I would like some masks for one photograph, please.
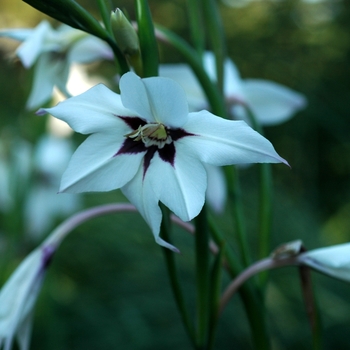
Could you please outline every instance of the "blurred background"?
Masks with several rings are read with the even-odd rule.
[[[277,0],[273,1],[226,0],[219,3],[228,42],[228,54],[237,65],[243,78],[259,78],[273,80],[305,94],[308,100],[308,107],[283,125],[265,128],[266,137],[272,142],[279,154],[291,164],[291,170],[281,165],[273,165],[274,191],[273,246],[300,238],[308,249],[348,242],[350,237],[350,127],[349,114],[350,88],[350,0]],[[154,242],[152,234],[138,214],[116,214],[92,220],[76,229],[65,241],[55,256],[37,305],[33,332],[32,349],[70,350],[85,349],[190,349],[189,343],[173,301],[161,250]],[[42,165],[41,156],[57,165],[55,151],[43,157],[41,149],[50,149],[43,140],[49,129],[47,119],[25,110],[25,104],[31,88],[32,70],[25,70],[20,62],[13,59],[16,42],[0,38],[0,285],[2,285],[21,260],[69,214],[85,207],[124,200],[119,191],[102,194],[85,194],[78,197],[64,194],[63,205],[49,210],[44,205],[58,189],[60,175],[65,166],[51,175],[52,166]],[[300,289],[298,271],[292,267],[270,272],[267,294],[268,323],[274,349],[310,349],[311,336]],[[325,349],[350,349],[348,331],[350,324],[350,285],[313,273],[313,279],[323,327]],[[239,297],[235,296],[220,321],[215,349],[252,349],[252,344],[246,318]],[[154,21],[167,27],[185,38],[189,37],[188,19],[185,0],[149,0]],[[188,305],[194,310],[194,254],[192,236],[180,229],[175,229],[174,244],[183,252],[177,258]],[[0,28],[35,27],[45,16],[19,0],[0,0]],[[258,168],[254,166],[240,171],[251,244],[254,251],[258,202]],[[104,62],[87,67],[89,74],[108,83],[115,75],[113,64]],[[181,61],[180,55],[174,50],[160,46],[161,63]],[[64,150],[68,154],[85,138],[80,135],[67,135]],[[127,11],[131,19],[135,19],[133,1],[114,1],[113,5]],[[94,0],[78,1],[99,18],[97,6]],[[233,225],[225,212],[220,218],[223,228]],[[43,222],[33,224],[32,218],[41,214]],[[41,200],[31,198],[33,193],[43,192]],[[36,207],[36,215],[28,209]],[[41,227],[43,232],[32,228]]]

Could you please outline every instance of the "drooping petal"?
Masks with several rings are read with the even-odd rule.
[[[21,60],[24,66],[24,67],[28,68],[32,66],[42,51],[45,43],[45,39],[48,33],[52,32],[52,28],[48,22],[44,20],[33,30],[31,34],[23,43],[17,50],[17,55]]]
[[[68,54],[68,61],[71,62],[87,63],[99,60],[104,59],[112,60],[114,56],[113,57],[113,52],[108,44],[100,39],[89,35],[84,38],[78,41],[71,49]]]
[[[193,72],[188,65],[184,64],[163,64],[159,66],[159,76],[167,77],[174,80],[182,86],[186,93],[187,100],[189,105],[190,111],[197,111],[206,108],[208,104],[202,89],[196,77]]]
[[[144,219],[149,225],[154,236],[156,242],[160,245],[170,249],[175,252],[179,252],[179,250],[170,244],[166,242],[159,236],[160,232],[160,228],[162,217],[162,213],[160,208],[158,204],[159,200],[156,195],[150,183],[151,177],[147,176],[144,177],[143,171],[143,167],[140,165],[137,173],[132,180],[123,187],[121,189],[123,193],[129,200],[138,210]]]
[[[167,78],[157,77],[142,79],[130,72],[123,75],[120,81],[121,96],[124,106],[138,113],[138,115],[151,122],[159,122],[171,127],[180,127],[186,122],[188,114],[188,106],[185,93],[181,86],[172,80]]]
[[[188,154],[186,146],[179,141],[175,143],[176,153],[174,165],[164,161],[156,154],[152,160],[152,163],[146,175],[149,179],[150,184],[157,198],[169,208],[176,215],[184,221],[189,221],[198,215],[204,203],[207,180],[206,172],[202,163],[197,159]]]
[[[68,78],[69,67],[66,61],[62,60],[56,59],[49,53],[45,53],[40,56],[37,62],[35,67],[34,78],[32,89],[26,105],[27,109],[32,110],[37,108],[45,103],[52,97],[53,90],[54,84],[60,87],[63,86],[64,87]]]
[[[27,28],[19,28],[17,29],[4,29],[0,30],[0,37],[4,37],[12,39],[19,41],[25,41],[28,37],[32,35],[32,34],[35,29]]]
[[[186,137],[179,140],[187,145],[187,152],[193,152],[194,157],[198,158],[204,162],[214,165],[220,165],[254,163],[262,163],[266,162],[273,163],[277,163],[281,162],[287,164],[287,161],[282,158],[278,155],[269,141],[250,127],[244,121],[236,121],[226,120],[216,116],[206,111],[200,111],[202,112],[190,113],[188,122],[184,126],[185,131],[198,135],[191,137]]]
[[[83,134],[88,134],[96,132],[101,132],[111,130],[120,130],[120,133],[130,129],[125,129],[126,125],[118,116],[132,116],[135,114],[124,107],[121,101],[120,95],[114,93],[101,83],[82,94],[66,100],[60,103],[56,106],[52,108],[42,109],[37,112],[39,114],[49,113],[57,118],[66,122],[76,131]]]
[[[90,135],[78,148],[72,157],[67,169],[62,177],[60,192],[68,192],[72,193],[98,191],[109,191],[119,188],[123,186],[134,177],[140,165],[144,152],[132,154],[122,154],[116,155],[124,140],[123,134],[127,127],[122,130],[115,129],[108,133],[98,133]]]
[[[297,112],[305,107],[307,103],[305,96],[285,86],[270,81],[254,79],[245,79],[243,83],[243,89],[246,103],[252,110],[258,122],[263,125],[274,125],[284,122],[292,117]],[[238,117],[244,118],[245,111],[242,108],[234,112],[241,114]]]

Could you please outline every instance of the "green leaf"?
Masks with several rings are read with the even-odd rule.
[[[93,16],[75,1],[73,0],[22,0],[38,10],[59,21],[77,29],[79,29],[105,40],[107,39],[109,35],[106,31]]]

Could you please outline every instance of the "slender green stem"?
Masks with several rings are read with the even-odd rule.
[[[303,294],[306,311],[308,316],[311,330],[312,334],[313,348],[315,350],[320,350],[323,348],[322,343],[322,329],[320,316],[318,310],[318,306],[316,302],[312,284],[311,271],[309,267],[305,266],[300,266],[299,269],[300,280]]]
[[[196,278],[197,292],[196,290],[197,300],[196,304],[197,306],[197,349],[205,349],[207,344],[209,313],[209,261],[210,257],[209,246],[209,234],[206,211],[206,206],[204,205],[200,214],[196,217],[195,222],[196,231],[195,238],[196,260]]]
[[[212,82],[205,71],[202,64],[201,57],[199,57],[196,51],[184,40],[180,37],[174,33],[168,30],[163,27],[156,25],[157,30],[156,33],[158,39],[166,44],[169,44],[176,48],[182,55],[185,61],[189,64],[199,81],[207,97],[211,107],[212,112],[217,115],[226,118],[227,116],[223,96],[219,92],[217,88]]]
[[[210,350],[214,348],[215,335],[219,318],[219,311],[218,313],[219,308],[222,278],[223,268],[222,268],[225,249],[225,244],[223,244],[219,247],[219,251],[216,256],[213,267],[211,272],[210,287],[210,314],[208,336],[208,350]]]
[[[269,255],[271,248],[271,237],[272,215],[272,198],[273,194],[272,187],[272,180],[271,165],[268,163],[264,163],[259,165],[260,180],[259,219],[260,222],[258,239],[259,243],[259,259],[262,259]],[[247,106],[245,106],[250,121],[254,129],[258,132],[263,135],[263,130],[257,121],[251,109]],[[268,273],[264,272],[265,273],[260,274],[259,278],[262,285],[266,284]]]
[[[176,266],[175,258],[175,254],[167,248],[162,248],[167,268],[171,286],[174,296],[176,303],[178,309],[183,323],[186,331],[194,347],[196,343],[195,338],[196,338],[194,328],[189,316],[188,310],[187,310],[180,283]],[[169,210],[163,205],[161,205],[163,216],[161,227],[161,234],[162,238],[169,242],[171,241],[170,234],[171,231],[170,216]]]
[[[270,350],[270,344],[266,324],[265,311],[264,304],[260,293],[253,281],[248,281],[239,288],[239,293],[245,309],[252,334],[252,337],[256,350]],[[225,255],[231,278],[236,278],[241,272],[243,268],[237,257],[228,244],[226,244]],[[220,246],[224,243],[225,239],[219,228],[216,225],[213,219],[209,217],[209,223],[212,236],[216,244]]]
[[[203,0],[203,5],[205,21],[211,46],[214,53],[216,62],[217,84],[220,92],[223,93],[224,79],[224,63],[226,55],[226,44],[225,35],[222,22],[221,17],[219,13],[218,2],[215,0]]]
[[[101,16],[103,22],[105,27],[108,32],[108,33],[112,34],[112,30],[110,21],[111,11],[111,6],[110,1],[106,0],[97,0]],[[107,6],[107,2],[109,3]]]
[[[235,166],[227,167],[228,183],[228,188],[229,194],[232,200],[232,206],[231,210],[233,213],[235,224],[235,233],[240,250],[242,257],[244,267],[249,266],[252,260],[250,254],[248,244],[243,210],[242,197],[240,187],[238,170]]]
[[[197,52],[199,57],[202,57],[204,51],[205,45],[205,40],[204,31],[202,30],[203,26],[202,0],[187,0],[187,14],[189,17],[188,23],[189,23],[192,42],[193,46]]]
[[[154,27],[148,3],[146,0],[135,0],[135,4],[137,19],[139,40],[140,42],[140,47],[143,65],[143,77],[158,76],[158,66],[159,62],[158,55],[158,49],[157,42],[155,36]]]

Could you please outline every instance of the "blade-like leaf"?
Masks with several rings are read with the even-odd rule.
[[[84,31],[94,35],[102,39],[106,40],[108,34],[105,30],[92,15],[81,6],[77,2],[73,0],[23,0],[31,6],[53,18],[54,18],[70,26]]]

